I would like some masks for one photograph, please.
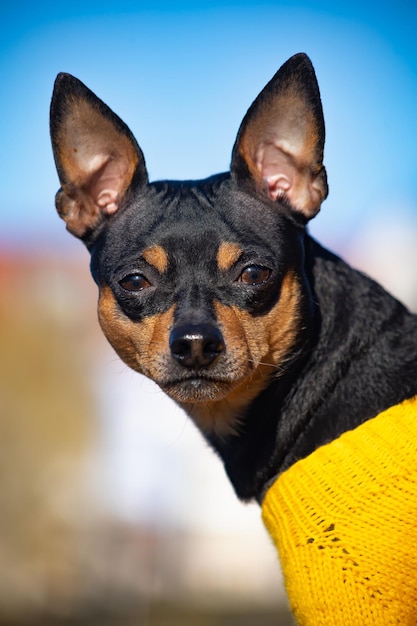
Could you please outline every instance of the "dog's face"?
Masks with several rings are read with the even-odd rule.
[[[114,219],[92,248],[92,271],[100,288],[99,317],[103,331],[119,355],[129,366],[151,378],[169,395],[183,405],[198,405],[191,411],[203,429],[230,430],[240,410],[255,397],[266,383],[268,374],[283,366],[297,343],[305,307],[301,274],[302,248],[299,231],[289,220],[272,210],[266,213],[264,204],[237,190],[228,177],[203,184],[186,186],[166,183],[148,186],[139,199]]]
[[[202,181],[148,183],[143,155],[128,128],[80,82],[65,74],[57,79],[51,110],[51,129],[55,158],[62,187],[57,196],[57,208],[72,233],[83,239],[90,249],[92,273],[99,287],[99,321],[106,337],[126,364],[155,381],[164,391],[185,408],[204,432],[226,435],[235,429],[241,413],[267,384],[270,376],[280,374],[295,354],[309,323],[309,288],[304,272],[303,243],[305,222],[315,215],[327,193],[326,175],[322,163],[324,129],[319,93],[312,66],[304,55],[297,55],[285,64],[253,104],[241,126],[233,152],[231,172]]]

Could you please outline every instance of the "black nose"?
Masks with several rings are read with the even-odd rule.
[[[210,324],[181,325],[173,329],[170,336],[170,348],[172,356],[184,367],[190,369],[200,369],[209,367],[221,354],[225,348],[223,337],[219,330],[214,326]]]

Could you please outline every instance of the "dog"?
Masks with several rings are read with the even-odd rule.
[[[142,151],[126,124],[77,79],[67,74],[57,75],[50,112],[52,146],[61,187],[56,196],[56,208],[71,233],[82,240],[91,254],[91,272],[99,290],[98,316],[102,331],[126,365],[150,378],[189,415],[222,460],[238,498],[261,502],[274,481],[301,459],[395,405],[417,395],[417,318],[378,284],[324,248],[308,234],[308,225],[329,193],[323,160],[325,128],[319,88],[311,60],[304,54],[296,54],[283,65],[251,105],[240,126],[232,153],[230,171],[202,180],[149,182]]]

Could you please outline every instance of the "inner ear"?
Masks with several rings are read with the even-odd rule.
[[[271,200],[283,198],[297,211],[302,213],[308,220],[318,212],[321,203],[327,195],[327,181],[325,169],[322,163],[325,137],[324,122],[319,90],[313,67],[307,56],[301,53],[287,61],[263,90],[250,108],[241,125],[233,151],[231,170],[238,182],[250,178],[260,193],[266,193]]]
[[[119,209],[128,190],[134,181],[142,184],[147,182],[146,168],[142,152],[128,127],[100,100],[82,83],[70,75],[60,74],[57,79],[51,106],[51,136],[56,165],[62,188],[57,194],[56,205],[59,213],[67,223],[67,229],[81,238],[96,228],[106,216],[112,215]]]

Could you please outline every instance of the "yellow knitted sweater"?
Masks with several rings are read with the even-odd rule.
[[[262,507],[263,519],[279,551],[289,599],[295,616],[301,626],[387,626],[392,625],[417,626],[417,396],[388,410],[312,453],[282,474],[267,492]]]

